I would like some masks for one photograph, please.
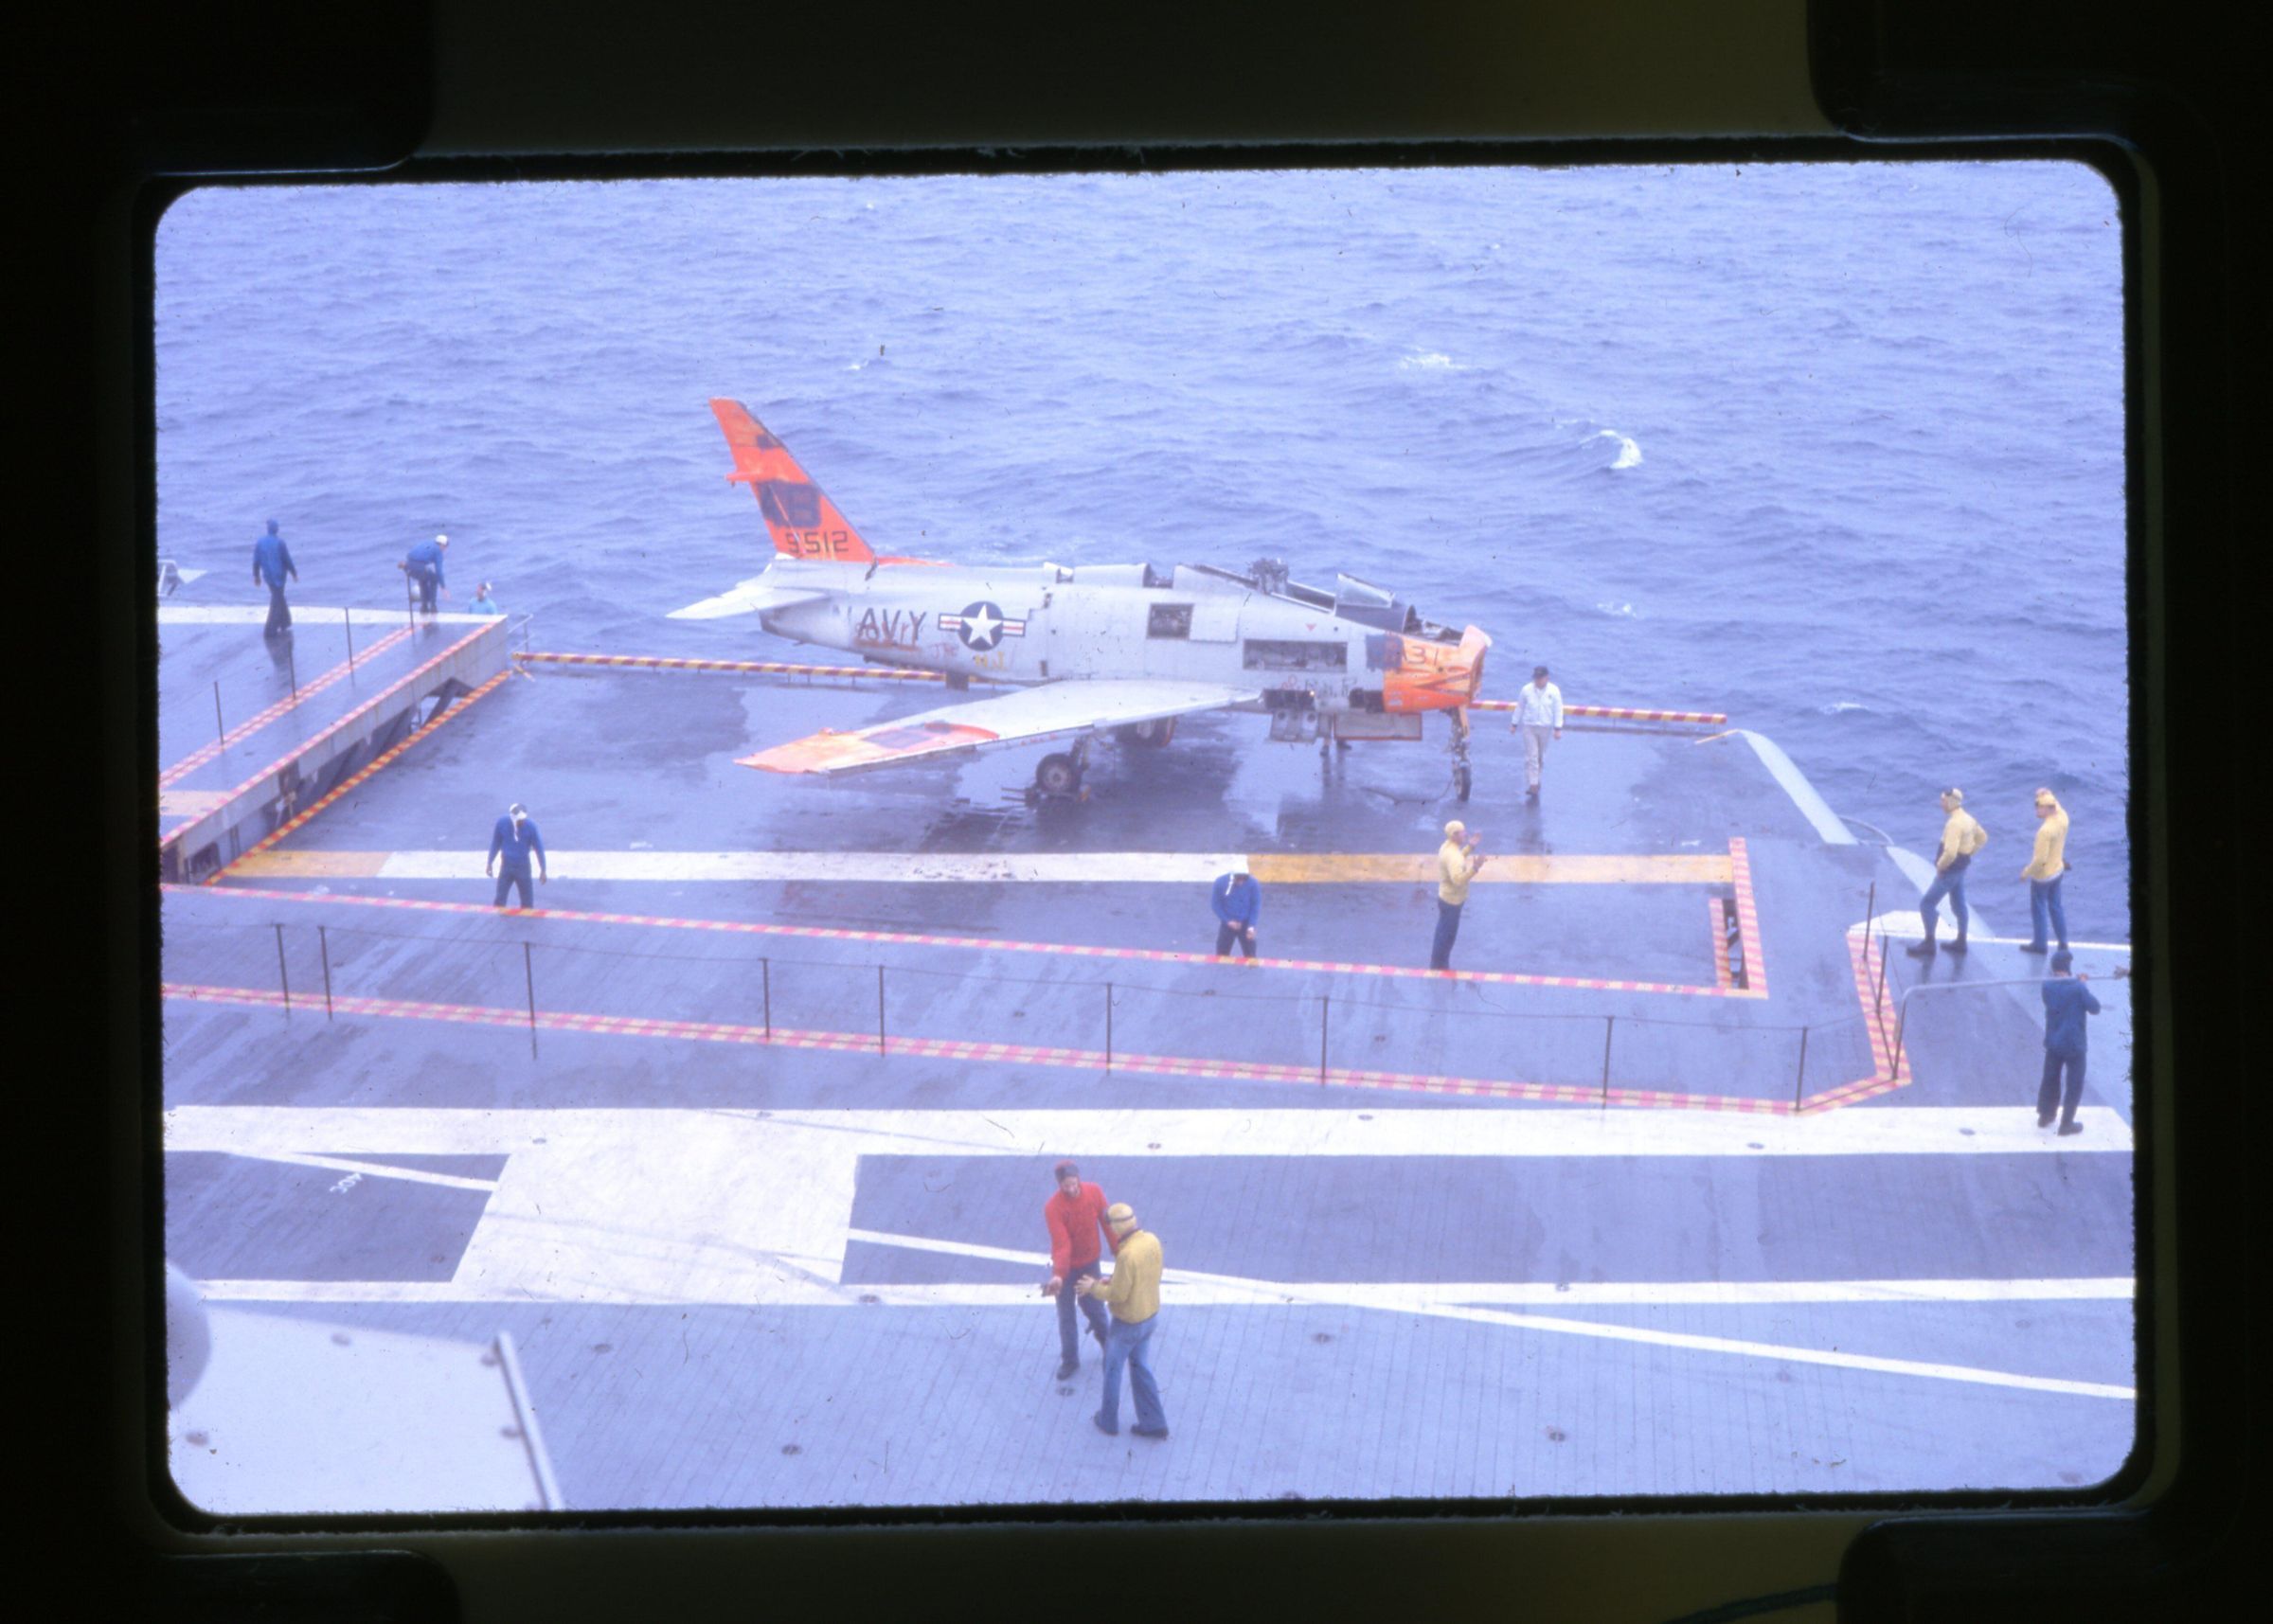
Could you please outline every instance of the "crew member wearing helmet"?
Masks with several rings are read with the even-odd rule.
[[[495,823],[485,874],[494,873],[497,881],[492,905],[504,908],[510,889],[517,887],[521,908],[533,906],[530,871],[532,854],[536,865],[536,879],[541,883],[547,879],[546,853],[538,829],[523,805],[516,802]],[[503,867],[498,866],[502,855]]]
[[[421,611],[429,615],[436,613],[438,595],[446,597],[443,557],[449,543],[448,535],[438,533],[433,541],[420,544],[411,548],[401,566],[419,586]]]

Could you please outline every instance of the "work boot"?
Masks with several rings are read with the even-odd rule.
[[[1958,954],[1961,954],[1967,951],[1967,942],[1965,935],[1961,933],[1948,945],[1948,951]]]
[[[2049,949],[2047,944],[2041,941],[2023,944],[2019,951],[2033,955],[2043,955],[2048,953]]]
[[[1069,1379],[1079,1371],[1079,1357],[1064,1359],[1056,1372],[1056,1380],[1062,1381]]]
[[[2067,1136],[2081,1133],[2084,1130],[2080,1123],[2070,1120],[2062,1123],[2057,1132],[2060,1136]]]
[[[1906,948],[1906,955],[1915,957],[1931,957],[1936,952],[1936,940],[1930,936],[1924,938],[1919,942],[1911,944]]]

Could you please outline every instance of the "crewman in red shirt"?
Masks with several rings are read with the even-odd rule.
[[[1056,1378],[1062,1381],[1074,1375],[1080,1365],[1076,1321],[1077,1300],[1101,1350],[1106,1343],[1106,1312],[1098,1301],[1076,1291],[1076,1279],[1084,1273],[1095,1274],[1101,1254],[1100,1236],[1118,1253],[1119,1240],[1106,1221],[1107,1200],[1098,1184],[1084,1182],[1075,1162],[1065,1160],[1055,1165],[1056,1190],[1045,1204],[1045,1219],[1051,1243],[1051,1272],[1042,1294],[1056,1296],[1063,1355]]]

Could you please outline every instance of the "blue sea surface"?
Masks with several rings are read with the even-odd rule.
[[[2082,165],[2035,162],[211,188],[176,202],[157,230],[154,288],[159,552],[211,575],[193,598],[244,602],[250,544],[272,516],[294,544],[307,602],[392,603],[405,548],[444,529],[460,605],[483,579],[548,649],[777,658],[790,651],[746,620],[671,622],[664,616],[762,568],[769,547],[704,402],[715,394],[747,402],[880,550],[974,560],[1246,562],[1276,555],[1312,581],[1342,569],[1394,587],[1434,617],[1491,630],[1494,692],[1548,662],[1570,702],[1719,711],[1779,741],[1837,810],[1930,851],[1942,788],[1959,784],[1993,837],[1972,892],[2000,929],[2025,929],[2031,791],[2049,784],[2072,813],[2067,910],[2077,938],[2129,939],[2121,225],[2110,187]]]

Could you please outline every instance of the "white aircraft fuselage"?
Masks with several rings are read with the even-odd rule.
[[[876,663],[1014,685],[1139,676],[1213,681],[1283,693],[1304,692],[1319,712],[1349,711],[1352,694],[1380,695],[1389,671],[1403,669],[1405,639],[1459,641],[1442,628],[1414,629],[1387,641],[1385,628],[1338,616],[1328,594],[1320,604],[1263,592],[1249,580],[1202,566],[1179,565],[1169,575],[1142,565],[868,565],[782,559],[759,578],[761,588],[825,593],[823,598],[759,612],[766,631],[796,642],[846,651]],[[1267,700],[1226,708],[1258,711],[1275,708]],[[1403,708],[1359,699],[1360,708]]]

